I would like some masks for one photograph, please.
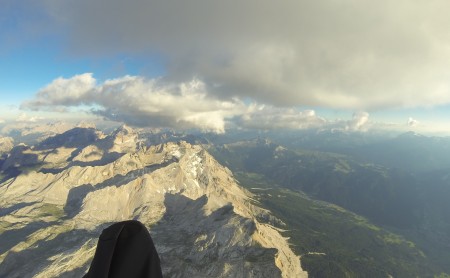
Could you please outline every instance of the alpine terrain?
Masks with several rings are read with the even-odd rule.
[[[139,133],[125,126],[107,135],[93,128],[78,127],[45,139],[32,146],[19,144],[12,148],[12,139],[2,139],[1,144],[4,154],[0,162],[0,277],[80,277],[87,271],[95,251],[98,237],[103,229],[115,222],[131,219],[137,219],[146,225],[152,236],[161,259],[163,274],[167,277],[306,277],[307,273],[301,269],[300,257],[292,251],[287,239],[281,235],[284,223],[260,206],[254,195],[239,185],[229,170],[221,165],[202,147],[181,141],[154,145],[139,138]]]

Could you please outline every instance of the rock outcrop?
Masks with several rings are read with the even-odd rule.
[[[8,153],[14,146],[14,142],[13,138],[9,137],[0,137],[0,156],[5,153]]]

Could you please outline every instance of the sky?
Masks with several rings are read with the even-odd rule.
[[[394,1],[336,0],[317,1],[303,0],[270,1],[266,0],[226,1],[194,0],[188,1],[120,0],[53,0],[31,1],[1,0],[0,8],[0,122],[47,121],[74,118],[104,119],[141,127],[168,127],[222,133],[229,129],[287,129],[328,128],[362,132],[375,129],[398,130],[412,130],[424,133],[450,134],[450,19],[447,12],[450,8],[450,2],[443,0]]]

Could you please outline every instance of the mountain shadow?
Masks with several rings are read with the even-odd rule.
[[[139,177],[143,175],[148,174],[158,169],[164,168],[173,163],[178,161],[177,157],[172,157],[171,159],[159,164],[155,164],[149,165],[139,169],[134,170],[129,172],[124,175],[117,175],[106,180],[94,186],[90,184],[86,184],[75,187],[69,190],[68,197],[64,208],[67,218],[71,218],[78,214],[81,211],[83,199],[91,192],[105,188],[111,186],[119,187],[126,184]]]

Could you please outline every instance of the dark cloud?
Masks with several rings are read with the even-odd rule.
[[[208,87],[208,92],[222,99],[241,98],[250,98],[258,102],[281,106],[306,105],[363,110],[374,110],[388,107],[431,106],[450,102],[450,72],[447,63],[450,57],[450,17],[446,14],[450,7],[450,2],[444,0],[426,1],[358,1],[354,0],[326,1],[289,0],[280,2],[263,0],[235,1],[210,1],[204,0],[182,1],[153,1],[47,0],[47,10],[66,31],[72,52],[82,55],[103,55],[107,53],[159,53],[167,62],[167,79],[177,84],[196,77]]]
[[[37,40],[54,35],[61,32],[58,24],[55,24],[55,20],[49,12],[49,8],[44,1],[22,0],[23,1],[9,0],[2,0],[0,4],[0,55],[7,55],[16,48],[19,47],[27,46]]]

